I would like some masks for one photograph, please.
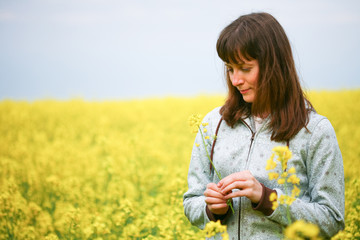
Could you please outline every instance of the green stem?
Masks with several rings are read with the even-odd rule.
[[[211,159],[211,158],[207,149],[206,143],[201,129],[199,125],[198,128],[200,132],[203,144],[204,144],[204,149],[205,147],[206,154],[213,168],[219,179],[219,180],[223,179],[221,177],[221,174],[217,171],[213,162]],[[231,209],[233,214],[236,212],[234,210],[230,199],[227,200],[227,205],[230,206]]]
[[[227,200],[227,205],[230,206],[231,209],[233,214],[236,212],[234,210],[230,199]]]
[[[207,149],[203,134],[201,129],[199,125],[198,127],[202,137],[202,139],[206,153],[208,158],[211,163],[212,167],[213,165],[214,170],[217,175],[220,181],[222,178],[221,179],[221,175],[216,169],[212,160],[211,159]]]
[[[291,206],[287,205],[287,210],[286,208],[287,215],[287,219],[289,223],[289,225],[292,223],[290,215],[290,207]]]
[[[287,203],[286,205],[287,206],[286,209],[287,218],[289,225],[292,223],[290,215],[290,207]],[[286,176],[284,186],[285,190],[285,194],[289,197],[287,185],[287,182],[288,176]],[[285,172],[284,170],[283,173]]]
[[[283,156],[281,156],[279,155],[281,162],[281,166],[282,174],[286,172],[286,168],[284,159],[285,157],[283,153]],[[287,205],[286,208],[286,214],[289,226],[292,223],[290,215],[290,208],[288,204],[285,205]],[[285,179],[284,186],[285,190],[285,194],[289,197],[288,192],[287,184],[288,176],[286,176]]]

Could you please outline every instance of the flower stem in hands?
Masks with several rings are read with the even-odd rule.
[[[232,205],[231,199],[228,199],[227,201],[227,205],[231,208],[233,215],[235,212]]]
[[[221,175],[217,170],[209,154],[205,140],[202,129],[201,130],[200,126],[199,124],[198,128],[200,132],[202,140],[202,142],[203,142],[207,157],[209,160],[216,174],[220,181],[222,179]],[[233,214],[235,213],[234,209],[232,205],[231,199],[229,199],[227,200],[227,204],[231,209]]]
[[[203,145],[204,143],[206,153],[209,160],[211,164],[214,169],[215,172],[220,180],[222,179],[221,176],[221,175],[216,169],[210,156],[206,146],[206,142],[205,142],[203,134],[201,129],[199,125],[198,129],[199,128],[200,133],[202,137]]]

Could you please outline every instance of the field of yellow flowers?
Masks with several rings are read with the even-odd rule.
[[[187,122],[188,117],[195,112],[204,115],[215,107],[223,104],[224,96],[200,96],[195,98],[168,98],[122,101],[91,102],[78,99],[66,101],[44,100],[32,102],[4,100],[0,102],[0,239],[180,239],[202,239],[205,233],[191,226],[183,213],[182,196],[187,188],[187,171],[194,139]],[[309,96],[318,112],[328,117],[335,128],[344,160],[346,184],[346,230],[338,235],[336,239],[360,239],[360,107],[360,89],[351,91],[321,92],[310,92]]]

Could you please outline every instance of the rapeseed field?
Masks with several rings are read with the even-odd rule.
[[[186,119],[195,112],[204,115],[215,107],[222,105],[224,101],[224,96],[199,96],[192,98],[166,98],[123,101],[111,101],[95,102],[76,99],[67,101],[45,100],[32,102],[4,100],[0,102],[0,239],[176,239],[180,240],[193,239],[201,239],[205,236],[203,232],[191,226],[183,213],[182,196],[187,189],[187,171],[195,136],[191,132]],[[360,106],[360,89],[351,91],[310,92],[309,97],[318,112],[328,117],[335,129],[344,160],[346,187],[346,229],[333,239],[360,239]]]

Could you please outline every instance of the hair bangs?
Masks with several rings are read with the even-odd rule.
[[[224,62],[229,63],[243,63],[244,59],[249,61],[255,59],[249,55],[248,49],[250,49],[249,42],[247,39],[245,32],[238,28],[234,30],[225,28],[223,32],[221,33],[219,38],[217,42],[217,51],[218,55]]]

